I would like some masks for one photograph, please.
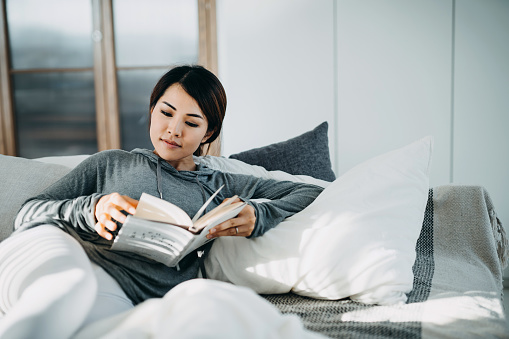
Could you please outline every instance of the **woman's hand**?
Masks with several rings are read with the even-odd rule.
[[[237,216],[222,223],[213,227],[209,232],[207,236],[208,239],[224,236],[240,236],[247,237],[251,235],[254,229],[256,220],[255,212],[254,208],[250,205],[246,205],[240,212]],[[233,203],[241,201],[238,197],[233,202]]]
[[[127,196],[116,193],[112,193],[102,197],[97,203],[95,207],[95,215],[97,222],[95,226],[95,231],[102,237],[108,240],[112,240],[112,235],[109,231],[116,231],[117,226],[113,219],[121,223],[125,223],[126,217],[121,211],[123,210],[133,215],[138,204],[138,201]]]

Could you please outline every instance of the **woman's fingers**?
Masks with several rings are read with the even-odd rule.
[[[118,221],[119,222],[124,223],[126,218],[122,213],[118,212],[122,217],[109,215],[107,213],[103,213],[99,222],[105,229],[110,231],[114,231],[117,229],[117,225],[115,221],[114,220]]]
[[[114,219],[120,223],[124,223],[126,219],[126,215],[120,211],[124,210],[123,208],[117,205],[112,204],[108,204],[102,214],[101,217],[102,218],[106,217],[109,220]],[[109,227],[107,228],[113,231],[116,229],[112,229]]]
[[[99,222],[97,222],[94,228],[97,233],[102,237],[108,240],[112,240],[113,237],[111,233],[105,229],[104,225]]]
[[[246,237],[251,235],[254,229],[255,224],[256,220],[254,209],[251,205],[246,205],[238,215],[237,217],[228,220],[212,228],[207,236],[208,239],[223,236],[241,236]]]
[[[137,204],[138,206],[139,201],[130,197],[126,195],[120,197],[123,197],[125,202],[127,202],[127,203],[126,207],[129,208],[124,210],[128,211],[130,214],[134,214],[136,210]]]
[[[105,196],[108,197],[106,203],[108,207],[112,207],[117,210],[123,210],[131,214],[134,214],[138,203],[137,201],[127,196],[118,194],[119,193],[112,193],[112,194]]]
[[[126,219],[125,214],[121,211],[126,211],[127,213],[134,214],[138,203],[138,201],[127,196],[123,196],[117,193],[112,193],[101,198],[96,205],[95,211],[95,215],[98,222],[95,224],[95,229],[98,234],[104,238],[111,240],[113,235],[108,231],[114,231],[118,228],[116,222],[124,223]]]
[[[125,211],[131,214],[134,214],[138,203],[139,202],[127,196],[122,196],[117,193],[112,193],[101,198],[98,202],[96,206],[96,217],[99,221],[100,217],[100,214],[107,214],[112,217],[121,222],[125,221],[125,217],[121,211]]]

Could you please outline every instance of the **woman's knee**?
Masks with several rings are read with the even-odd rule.
[[[10,237],[0,244],[0,303],[0,307],[4,312],[18,300],[27,288],[37,281],[44,283],[59,280],[58,287],[64,289],[75,289],[93,299],[97,289],[97,284],[88,257],[79,243],[68,234],[56,227],[49,225],[42,225]]]

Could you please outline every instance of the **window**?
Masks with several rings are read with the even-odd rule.
[[[217,64],[215,36],[215,0],[148,0],[143,2],[132,0],[0,0],[0,92],[2,103],[0,107],[0,153],[31,158],[55,155],[88,154],[111,148],[132,149],[136,147],[151,148],[148,133],[148,103],[151,90],[158,78],[174,64],[199,63],[216,73]],[[217,154],[217,145],[211,152]]]

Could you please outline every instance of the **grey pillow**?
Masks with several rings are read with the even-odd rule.
[[[231,155],[230,158],[236,159],[252,165],[256,165],[261,166],[268,170],[280,170],[295,175],[306,175],[327,181],[334,181],[336,177],[332,169],[329,150],[328,139],[328,123],[324,122],[312,130],[303,134],[285,141]]]
[[[14,220],[16,215],[24,201],[38,194],[50,185],[68,173],[71,169],[62,165],[50,164],[28,159],[2,155],[0,155],[0,217],[0,241],[2,241],[12,233]]]

